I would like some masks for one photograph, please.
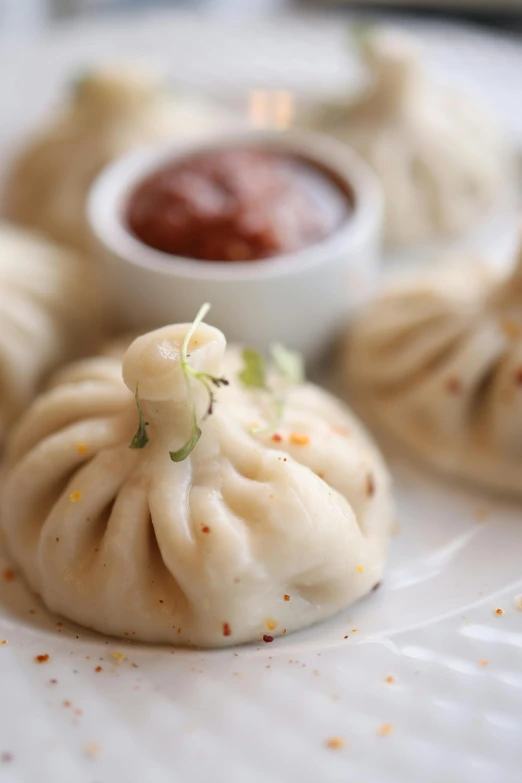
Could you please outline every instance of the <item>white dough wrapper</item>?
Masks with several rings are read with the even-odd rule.
[[[305,123],[345,142],[359,153],[372,167],[380,179],[385,194],[385,238],[389,246],[401,246],[460,235],[471,228],[497,204],[505,204],[510,197],[509,152],[486,110],[477,105],[471,97],[456,90],[450,85],[437,85],[425,73],[420,55],[408,35],[385,29],[376,29],[363,34],[361,50],[370,75],[369,86],[354,99],[332,104],[304,119]]]
[[[349,341],[348,360],[349,382],[371,421],[378,423],[430,463],[449,475],[474,481],[488,488],[507,493],[522,494],[522,253],[509,277],[477,264],[441,265],[393,287],[371,306],[354,328]]]
[[[61,363],[93,349],[99,335],[101,309],[92,271],[81,257],[74,252],[55,245],[43,238],[0,223],[0,444],[8,426],[30,403],[45,375]]]
[[[205,104],[168,90],[157,75],[143,64],[131,63],[116,63],[99,66],[88,72],[76,82],[69,101],[55,118],[32,139],[12,167],[3,196],[3,213],[14,222],[41,230],[57,240],[88,251],[93,242],[86,219],[86,197],[94,180],[104,167],[121,155],[138,147],[160,141],[166,142],[196,137],[226,124],[225,114]]]
[[[224,334],[209,325],[199,325],[187,348],[193,369],[227,377],[231,385],[218,389],[213,414],[204,419],[208,399],[201,383],[190,381],[202,435],[188,459],[175,463],[168,456],[188,439],[191,420],[186,381],[180,365],[180,349],[190,324],[171,325],[137,338],[127,350],[122,363],[113,355],[80,362],[61,372],[55,385],[36,401],[14,432],[8,454],[8,471],[2,499],[4,529],[9,549],[33,590],[37,591],[50,609],[96,631],[150,642],[218,647],[289,633],[332,615],[370,591],[381,580],[393,513],[388,472],[380,455],[353,415],[337,400],[310,383],[289,388],[283,418],[274,430],[274,402],[269,392],[244,388],[236,378],[241,362],[236,350],[225,350]],[[143,449],[128,448],[139,421],[133,393],[138,385],[149,441]]]

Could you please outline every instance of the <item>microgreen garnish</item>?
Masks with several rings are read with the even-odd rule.
[[[302,356],[299,353],[291,351],[281,344],[274,344],[271,348],[271,356],[276,370],[283,380],[289,385],[298,385],[304,381],[304,368]]]
[[[244,367],[238,376],[243,385],[250,388],[260,388],[267,389],[266,374],[266,363],[264,357],[257,350],[247,347],[243,349],[242,356],[244,363]]]
[[[264,390],[272,395],[274,407],[274,422],[266,427],[252,429],[253,434],[272,430],[282,419],[286,402],[284,394],[277,392],[268,384],[267,377],[266,362],[263,356],[256,350],[252,348],[244,348],[242,354],[244,367],[238,374],[239,379],[245,387]],[[273,369],[279,378],[285,390],[290,386],[297,385],[303,381],[304,373],[302,357],[297,353],[291,351],[280,344],[276,344],[270,348]]]
[[[208,407],[204,418],[212,414],[215,401],[215,396],[211,385],[218,387],[228,385],[228,380],[222,377],[216,377],[204,372],[193,370],[188,361],[188,346],[198,326],[204,319],[210,309],[210,304],[206,303],[200,309],[194,321],[186,334],[182,345],[180,361],[186,384],[191,416],[191,432],[187,441],[178,451],[169,452],[172,462],[181,462],[188,457],[201,437],[201,430],[197,423],[195,406],[191,381],[192,378],[201,382],[207,391],[209,400]]]
[[[148,441],[148,436],[146,430],[146,426],[149,424],[144,419],[139,396],[138,384],[136,384],[135,398],[139,416],[139,424],[138,429],[131,442],[130,448],[135,449],[139,449],[144,448]]]
[[[351,36],[356,48],[363,56],[366,54],[373,32],[373,25],[368,22],[361,22],[353,25],[351,29]]]

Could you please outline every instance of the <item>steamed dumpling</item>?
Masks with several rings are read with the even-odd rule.
[[[5,225],[0,226],[0,444],[6,428],[29,404],[45,374],[62,362],[90,349],[97,330],[98,308],[94,282],[83,261],[73,252],[59,247],[39,237]]]
[[[385,195],[385,238],[391,244],[398,245],[459,234],[471,227],[495,202],[499,196],[506,173],[506,151],[488,116],[467,97],[448,87],[433,83],[423,69],[421,59],[408,36],[385,30],[374,30],[363,35],[361,47],[370,75],[370,85],[357,99],[328,107],[312,119],[313,125],[347,143],[363,156],[379,176]]]
[[[371,419],[378,422],[421,456],[446,473],[478,482],[487,487],[520,494],[522,487],[522,253],[517,267],[508,279],[478,264],[443,265],[394,287],[371,307],[354,329],[351,340],[350,365],[351,380]]]
[[[56,118],[31,142],[15,163],[10,175],[4,195],[3,209],[8,218],[20,224],[39,229],[56,239],[83,249],[89,249],[91,242],[85,215],[85,201],[92,182],[103,168],[115,158],[139,146],[156,141],[168,141],[200,134],[222,119],[212,110],[169,93],[155,75],[143,67],[128,64],[105,66],[91,71],[77,81],[68,104]]]
[[[237,351],[226,351],[224,334],[209,325],[199,325],[187,348],[193,370],[227,377],[231,385],[218,389],[213,415],[203,418],[208,400],[203,385],[193,380],[190,384],[202,436],[186,460],[174,463],[169,455],[186,441],[192,424],[186,379],[181,369],[180,352],[189,324],[168,326],[134,340],[122,362],[113,355],[82,362],[62,371],[50,391],[37,400],[15,431],[8,454],[9,470],[3,493],[3,521],[9,549],[29,582],[51,610],[101,632],[152,642],[222,646],[293,631],[329,616],[369,592],[381,578],[392,514],[388,473],[377,451],[348,410],[326,393],[309,384],[289,388],[282,422],[273,429],[274,403],[267,391],[244,388],[236,378],[241,363]],[[139,421],[133,393],[138,390],[149,440],[141,450],[128,448]]]

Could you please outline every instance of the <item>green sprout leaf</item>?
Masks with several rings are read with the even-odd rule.
[[[275,369],[284,381],[289,385],[297,385],[303,382],[304,376],[304,366],[302,357],[299,353],[291,351],[281,344],[274,344],[271,348],[271,354]]]
[[[372,37],[373,31],[373,25],[368,22],[360,22],[353,25],[351,29],[351,37],[357,50],[364,56],[366,53]]]
[[[138,384],[136,384],[135,398],[139,416],[139,424],[138,429],[131,442],[130,447],[132,449],[140,449],[144,448],[148,441],[148,437],[146,427],[149,424],[144,419],[139,396]]]
[[[267,427],[255,428],[251,431],[256,434],[274,429],[282,419],[286,403],[284,389],[290,386],[297,385],[304,380],[304,367],[302,357],[297,353],[291,351],[280,344],[275,344],[271,349],[271,357],[274,370],[283,382],[283,394],[277,393],[268,385],[265,359],[257,350],[250,348],[245,348],[242,354],[244,365],[243,369],[238,373],[238,377],[245,387],[262,389],[272,395],[274,408],[274,422]]]
[[[198,380],[206,388],[209,398],[209,404],[204,418],[212,414],[215,401],[215,397],[212,386],[219,387],[228,385],[228,380],[222,377],[216,377],[204,372],[193,370],[188,361],[188,346],[198,326],[204,319],[210,309],[210,304],[206,303],[200,309],[194,321],[185,336],[182,347],[180,360],[186,383],[189,406],[191,410],[191,431],[187,442],[178,450],[174,452],[169,452],[171,460],[175,462],[184,461],[191,453],[200,439],[202,432],[196,421],[196,414],[191,379]]]
[[[170,458],[173,462],[182,462],[188,457],[195,447],[201,436],[202,432],[199,426],[194,421],[194,423],[189,440],[177,451],[169,452]]]
[[[264,357],[255,349],[247,347],[243,349],[242,356],[244,363],[244,367],[238,376],[243,385],[248,388],[254,388],[267,389],[266,372],[266,365]]]

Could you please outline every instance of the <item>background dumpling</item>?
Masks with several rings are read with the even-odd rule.
[[[187,347],[191,369],[205,379],[224,373],[231,383],[217,389],[213,414],[204,418],[209,399],[204,385],[192,378],[189,388],[179,358],[189,324],[166,327],[138,338],[127,350],[122,364],[114,355],[84,361],[63,370],[51,390],[36,401],[14,433],[8,453],[9,471],[3,491],[3,521],[9,549],[32,587],[52,610],[98,631],[152,642],[222,646],[293,631],[329,616],[371,590],[381,578],[392,517],[389,477],[379,454],[348,410],[324,391],[308,384],[288,388],[283,419],[274,427],[274,399],[265,390],[244,388],[235,376],[241,364],[237,351],[226,353],[223,333],[207,325],[199,325]],[[188,458],[175,463],[168,455],[185,444],[193,425],[188,393],[190,387],[202,435]],[[141,448],[128,448],[139,424],[134,392],[138,391],[148,442]]]
[[[363,156],[379,176],[385,195],[385,239],[393,246],[459,234],[471,227],[499,198],[508,178],[506,150],[486,111],[482,111],[471,98],[447,86],[434,83],[424,71],[421,58],[412,40],[405,34],[384,29],[376,29],[360,33],[361,51],[369,72],[369,86],[353,100],[330,105],[308,120],[315,128],[326,132],[347,143]]]
[[[166,141],[202,134],[224,122],[224,117],[216,110],[169,91],[157,76],[143,65],[129,63],[101,66],[90,71],[76,81],[69,101],[58,115],[32,140],[14,163],[4,191],[3,211],[7,218],[17,223],[42,230],[58,241],[69,243],[80,249],[89,249],[92,241],[87,226],[85,211],[86,196],[95,177],[112,160],[135,147],[156,141]]]
[[[473,480],[491,488],[521,494],[522,485],[522,254],[515,269],[507,279],[489,268],[475,263],[444,265],[412,278],[393,288],[374,304],[355,327],[350,340],[349,363],[350,381],[371,419],[382,424],[399,439],[440,469],[451,475]]]
[[[29,404],[44,376],[62,362],[92,349],[99,335],[101,309],[92,271],[76,253],[59,247],[38,236],[1,224],[0,233],[0,444],[7,427]]]

